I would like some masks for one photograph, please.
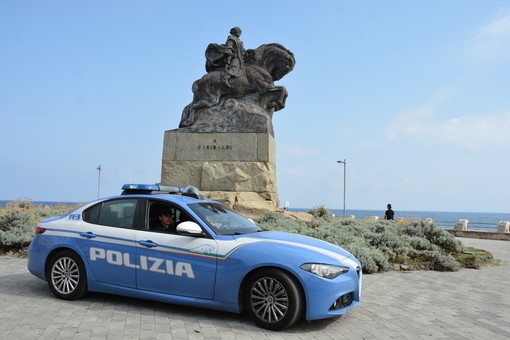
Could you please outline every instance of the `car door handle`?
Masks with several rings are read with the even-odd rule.
[[[148,240],[146,241],[139,241],[138,243],[144,246],[150,248],[159,246],[157,245],[159,244],[152,242],[154,241]]]
[[[90,238],[94,238],[98,235],[96,235],[91,232],[83,232],[79,234],[81,235],[80,236],[90,239]]]

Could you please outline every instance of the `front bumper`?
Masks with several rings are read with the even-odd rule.
[[[326,279],[310,273],[306,277],[305,287],[307,287],[306,292],[307,307],[306,320],[322,319],[342,315],[350,309],[359,304],[362,290],[362,271],[360,265],[356,269],[352,269],[334,279]]]

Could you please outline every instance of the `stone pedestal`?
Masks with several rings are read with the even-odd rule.
[[[161,183],[182,186],[193,185],[200,189],[207,198],[223,202],[234,209],[247,214],[257,214],[264,210],[275,210],[279,205],[276,186],[276,167],[275,144],[274,138],[268,133],[199,133],[187,132],[182,129],[165,131],[162,165]]]

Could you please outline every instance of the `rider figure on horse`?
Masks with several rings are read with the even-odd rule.
[[[245,71],[244,68],[244,56],[246,51],[242,42],[239,38],[242,32],[240,27],[235,27],[230,30],[230,34],[227,39],[226,43],[222,45],[216,44],[210,44],[206,50],[205,57],[206,55],[206,70],[209,72],[222,69],[222,73],[225,83],[228,87],[232,87],[229,81],[232,78],[237,78],[243,75]]]

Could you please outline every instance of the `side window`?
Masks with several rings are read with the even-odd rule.
[[[97,224],[98,222],[99,214],[101,209],[102,203],[100,204],[98,204],[84,211],[83,216],[83,220],[90,223]]]
[[[178,224],[184,221],[190,221],[192,220],[188,214],[176,206],[158,201],[151,201],[149,211],[149,230],[157,231],[162,232],[177,233],[176,228]]]
[[[136,208],[138,200],[136,199],[123,199],[119,200],[107,201],[92,207],[85,211],[83,219],[88,222],[91,223],[124,228],[133,228]]]

